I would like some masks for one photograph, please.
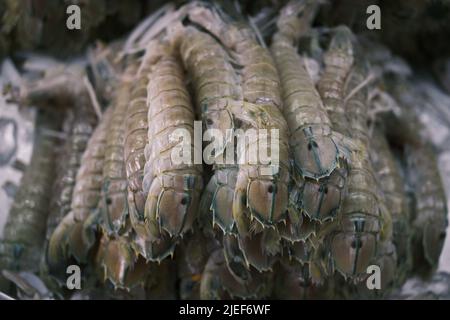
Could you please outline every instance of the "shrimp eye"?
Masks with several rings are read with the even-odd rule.
[[[108,197],[106,200],[106,204],[109,205],[111,205],[112,202],[111,198]]]
[[[274,186],[270,185],[267,190],[269,192],[267,193],[272,193],[273,191],[273,187]]]
[[[310,141],[307,146],[308,150],[311,150],[312,149],[312,145]]]
[[[325,186],[324,191],[325,194],[329,193],[328,192],[328,188],[329,187]]]
[[[186,205],[188,201],[187,197],[183,197],[180,202],[182,205]]]
[[[212,119],[208,118],[206,120],[206,124],[208,125],[212,125],[214,123]]]

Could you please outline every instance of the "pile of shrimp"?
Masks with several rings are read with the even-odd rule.
[[[58,115],[63,137],[53,144],[58,152],[40,152],[45,140],[36,143],[31,166],[25,175],[0,244],[0,268],[5,270],[0,290],[11,294],[21,271],[35,272],[53,292],[55,298],[68,298],[73,294],[66,286],[67,266],[78,265],[82,271],[82,291],[87,297],[173,299],[273,298],[278,299],[383,298],[413,275],[429,277],[436,268],[445,237],[447,208],[443,185],[438,170],[435,152],[422,133],[421,122],[409,102],[414,101],[414,85],[407,75],[389,67],[389,60],[380,61],[347,26],[319,29],[311,27],[320,4],[309,0],[292,0],[273,17],[246,18],[229,14],[215,5],[193,1],[177,8],[169,5],[147,18],[123,41],[91,51],[86,64],[72,64],[46,69],[40,77],[25,81],[15,98],[22,104],[32,104]],[[214,141],[214,152],[197,137],[198,127],[221,133],[222,141]],[[265,132],[236,145],[236,131]],[[248,160],[260,151],[275,157],[268,162]],[[369,289],[374,268],[381,274],[377,290]],[[180,131],[183,135],[181,151],[189,153],[188,161],[176,161],[180,153]],[[50,163],[57,163],[56,172],[48,169]],[[235,162],[223,162],[231,156]]]

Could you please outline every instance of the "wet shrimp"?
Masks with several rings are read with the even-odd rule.
[[[42,111],[38,114],[37,121],[35,142],[30,163],[21,180],[21,184],[17,192],[4,228],[4,233],[0,243],[0,269],[37,272],[39,267],[45,239],[46,224],[49,208],[51,190],[54,179],[52,172],[56,161],[54,147],[57,143],[55,137],[49,134],[48,130],[57,130],[58,119]]]
[[[192,155],[196,152],[192,143],[194,124],[194,112],[184,80],[183,70],[178,56],[175,52],[172,44],[162,42],[157,46],[148,49],[157,53],[149,75],[147,100],[148,106],[148,143],[145,148],[146,164],[144,168],[143,190],[147,195],[144,212],[146,225],[151,234],[157,239],[162,237],[165,232],[172,238],[182,237],[191,227],[195,219],[202,187],[202,167],[193,163]],[[188,138],[189,142],[184,142],[189,150],[191,157],[187,162],[181,161],[174,161],[173,153],[179,141],[171,141],[171,137],[175,130],[183,130],[183,140]]]
[[[340,158],[346,157],[338,151],[343,148],[338,146],[338,139],[334,137],[329,116],[315,87],[314,83],[306,69],[304,59],[298,55],[295,46],[301,36],[305,36],[309,30],[311,21],[314,16],[316,4],[305,1],[292,1],[284,7],[277,22],[278,31],[273,37],[271,51],[280,74],[284,105],[283,110],[290,132],[290,146],[294,159],[293,163],[298,177],[294,179],[296,185],[301,191],[298,198],[291,201],[293,205],[303,211],[311,218],[323,221],[335,218],[337,214],[344,193],[345,175],[341,174],[338,169]],[[298,18],[301,13],[302,18]]]
[[[226,266],[225,257],[221,249],[212,252],[207,262],[202,275],[200,285],[200,295],[201,299],[213,300],[236,298],[261,298],[268,297],[271,291],[272,286],[271,283],[272,275],[269,273],[261,273],[253,271],[250,276],[253,276],[244,283],[238,282],[229,271]]]
[[[230,143],[236,126],[233,114],[242,100],[241,88],[238,84],[238,77],[231,64],[228,54],[218,42],[211,36],[188,25],[181,40],[180,49],[182,60],[189,74],[192,78],[195,95],[195,104],[198,109],[198,113],[202,115],[203,126],[207,129],[219,130],[224,138],[214,151],[213,159],[214,173],[205,190],[201,202],[201,210],[206,212],[213,211],[213,224],[217,225],[226,233],[232,232],[234,227],[234,221],[230,204],[233,200],[234,189],[237,177],[238,167],[232,164],[225,164],[223,158],[231,152],[234,160],[234,145]]]
[[[98,220],[97,207],[99,203],[101,194],[102,172],[104,163],[107,132],[112,115],[113,108],[108,108],[104,114],[98,126],[89,140],[88,145],[82,159],[82,164],[77,174],[72,199],[71,210],[58,225],[50,238],[47,255],[47,259],[50,266],[56,268],[64,264],[66,260],[73,256],[78,262],[86,262],[88,253],[95,241],[94,234]]]
[[[425,277],[431,274],[436,268],[446,235],[447,222],[447,203],[444,188],[437,164],[436,152],[426,139],[421,122],[414,108],[416,103],[420,103],[422,98],[415,90],[413,84],[409,81],[400,77],[394,77],[387,82],[388,91],[394,98],[400,109],[400,117],[393,115],[388,123],[386,120],[387,128],[386,133],[390,142],[400,144],[403,160],[406,165],[406,178],[412,199],[410,220],[412,240],[411,244],[413,264],[412,269],[415,273]]]
[[[258,137],[246,144],[240,155],[240,161],[233,201],[233,216],[236,222],[239,233],[244,235],[249,233],[249,224],[248,219],[253,218],[264,227],[275,224],[284,218],[288,200],[287,187],[289,180],[288,145],[287,141],[288,133],[287,125],[281,113],[281,107],[280,82],[276,68],[268,50],[259,44],[253,32],[248,26],[234,22],[226,23],[227,18],[219,11],[198,5],[192,7],[188,14],[190,20],[200,25],[220,39],[224,45],[231,53],[233,59],[239,67],[240,83],[242,87],[242,94],[244,102],[240,113],[235,114],[244,125],[242,129],[267,129],[277,129],[279,134],[279,152],[278,163],[270,165],[262,165],[260,161],[257,165],[248,163],[249,155],[258,153],[258,145],[262,145],[262,149],[268,148],[266,155],[270,154],[268,146]],[[264,169],[273,170],[271,174],[261,174]],[[267,136],[270,140],[276,138],[270,132]]]
[[[405,186],[398,162],[395,158],[383,131],[380,126],[376,126],[371,136],[370,153],[370,158],[380,187],[386,201],[386,205],[392,216],[393,230],[393,243],[395,246],[399,263],[397,280],[399,283],[403,282],[411,267],[411,250],[409,226],[409,209]]]
[[[99,207],[102,218],[102,227],[108,235],[117,235],[124,231],[125,226],[128,216],[127,189],[127,181],[125,172],[124,157],[125,124],[123,120],[127,111],[131,88],[137,67],[136,65],[131,64],[124,72],[115,96],[111,121],[108,130],[108,135],[105,150],[102,189],[102,200]]]

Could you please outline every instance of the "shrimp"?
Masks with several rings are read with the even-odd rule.
[[[337,168],[339,164],[339,158],[345,157],[339,153],[339,149],[344,149],[337,146],[337,139],[333,137],[330,119],[317,90],[305,67],[303,59],[298,55],[294,46],[300,36],[305,35],[315,11],[316,5],[307,1],[291,1],[284,7],[277,22],[278,31],[273,37],[271,51],[280,74],[284,105],[283,111],[290,131],[289,142],[294,159],[293,163],[297,175],[302,176],[294,180],[302,192],[295,204],[311,218],[323,221],[336,217],[344,193],[345,177]],[[300,19],[300,15],[308,17]],[[315,181],[321,179],[320,183]]]
[[[274,291],[274,297],[277,299],[325,299],[336,298],[332,281],[328,281],[320,285],[311,283],[311,265],[308,263],[292,260],[284,259],[279,265],[276,271]]]
[[[166,232],[171,239],[181,237],[191,228],[196,216],[200,196],[203,186],[201,165],[194,164],[191,157],[186,161],[175,161],[173,156],[177,146],[177,141],[172,141],[174,130],[183,131],[183,140],[188,138],[189,142],[183,141],[191,156],[195,153],[195,146],[189,141],[193,138],[194,120],[194,114],[189,95],[184,83],[183,70],[173,44],[162,43],[148,49],[158,53],[149,75],[147,100],[148,106],[148,143],[145,148],[146,164],[144,168],[143,190],[147,195],[144,212],[146,225],[151,234],[158,240]]]
[[[58,269],[68,259],[72,256],[79,262],[85,262],[89,251],[95,241],[92,230],[98,221],[96,211],[101,195],[102,173],[104,163],[107,134],[113,111],[113,108],[108,108],[104,114],[98,126],[89,140],[88,145],[82,157],[82,164],[77,174],[76,181],[72,197],[71,210],[64,218],[56,228],[49,241],[47,256],[47,260],[50,267]]]
[[[48,130],[56,130],[58,122],[56,117],[42,111],[38,114],[37,123],[38,123],[34,147],[30,165],[25,172],[22,178],[20,187],[17,192],[13,203],[5,226],[3,238],[0,243],[0,269],[19,270],[25,270],[31,272],[37,272],[43,248],[45,237],[46,222],[49,210],[49,197],[53,181],[52,171],[55,163],[55,156],[54,147],[57,143],[54,136],[47,134]]]
[[[37,58],[27,60],[24,67],[30,72],[42,73],[41,77],[37,79],[24,79],[20,86],[18,100],[25,105],[29,104],[41,107],[47,107],[54,108],[55,105],[64,107],[65,105],[73,106],[74,99],[87,94],[85,83],[83,79],[86,77],[85,61],[65,65],[58,61]]]
[[[214,38],[207,34],[199,31],[189,25],[184,31],[180,46],[181,57],[188,73],[192,78],[195,94],[196,105],[202,117],[204,128],[212,130],[219,130],[224,140],[219,142],[219,147],[214,150],[214,173],[207,186],[202,197],[200,206],[202,211],[213,212],[213,224],[219,226],[224,233],[232,232],[234,225],[230,204],[233,200],[234,189],[237,177],[238,166],[230,164],[223,164],[223,159],[218,160],[222,153],[231,151],[234,157],[234,150],[231,141],[235,127],[235,120],[233,114],[242,98],[241,88],[237,84],[239,80],[237,75],[231,64],[228,54]]]
[[[177,273],[175,261],[167,260],[167,259],[158,264],[150,264],[147,278],[145,282],[145,287],[146,299],[163,300],[173,300],[179,298],[177,288],[177,278],[173,276]]]
[[[71,113],[73,117],[68,117],[67,121],[72,121],[69,131],[69,135],[61,151],[61,156],[59,160],[61,168],[60,168],[53,187],[55,191],[51,203],[52,210],[50,210],[47,222],[47,240],[49,240],[54,230],[64,217],[69,213],[72,199],[72,195],[75,183],[76,174],[81,164],[81,159],[94,128],[97,120],[88,100],[86,96],[80,96]]]
[[[151,64],[146,58],[142,62],[131,91],[131,95],[128,109],[125,116],[125,122],[126,128],[125,133],[124,154],[126,174],[128,182],[128,204],[130,219],[133,228],[138,235],[145,238],[149,235],[144,226],[144,217],[145,195],[142,189],[142,184],[144,173],[145,158],[144,149],[148,141],[147,137],[148,133],[148,123],[147,118],[148,108],[146,104],[147,94],[148,74]]]
[[[95,263],[99,270],[100,278],[104,280],[108,279],[113,284],[114,288],[124,289],[129,290],[139,285],[144,286],[145,280],[149,271],[149,267],[143,258],[138,256],[134,251],[130,245],[131,239],[126,236],[121,236],[114,238],[109,237],[106,233],[103,233],[98,249],[95,256]]]
[[[106,143],[103,173],[102,200],[100,204],[100,209],[103,220],[102,223],[103,228],[108,235],[117,235],[123,231],[128,216],[127,193],[127,182],[125,173],[124,156],[124,136],[125,126],[123,119],[127,110],[131,87],[136,69],[136,65],[131,64],[127,67],[115,98],[115,104],[109,128],[108,139]]]
[[[348,180],[348,193],[343,202],[342,209],[342,215],[330,237],[331,256],[336,269],[345,276],[354,277],[366,272],[368,266],[376,257],[377,242],[390,239],[390,213],[385,210],[383,203],[384,199],[380,197],[376,179],[369,156],[367,117],[367,91],[365,87],[361,87],[348,100],[345,106],[347,112],[349,127],[352,131],[351,137],[359,147],[352,152],[351,165]],[[360,85],[366,79],[364,66],[358,60],[359,64],[355,65],[350,76],[348,83],[349,92]]]
[[[370,158],[380,186],[386,200],[386,205],[392,216],[393,222],[393,244],[395,245],[398,261],[401,265],[398,266],[399,275],[397,277],[399,283],[403,282],[411,268],[411,237],[409,229],[409,210],[403,178],[400,173],[400,169],[381,128],[378,125],[373,132],[371,138]]]
[[[136,64],[131,63],[126,69],[116,96],[109,129],[109,135],[106,143],[103,173],[102,200],[99,205],[99,209],[103,218],[101,223],[103,231],[100,246],[97,252],[96,259],[97,264],[103,269],[104,278],[110,280],[115,288],[122,288],[131,289],[138,284],[143,285],[148,269],[146,261],[135,253],[132,243],[135,238],[129,222],[127,196],[127,181],[125,172],[124,153],[125,124],[122,120],[126,113],[130,96],[131,86],[137,68]]]
[[[281,237],[276,229],[271,228],[261,231],[257,231],[253,234],[248,236],[243,236],[235,233],[225,234],[220,239],[225,257],[226,266],[235,279],[241,282],[246,281],[250,278],[251,269],[260,272],[269,272],[273,271],[273,266],[277,261],[281,252]]]
[[[195,94],[195,104],[198,109],[198,113],[202,115],[203,122],[206,129],[215,129],[220,130],[225,141],[221,142],[221,147],[216,150],[216,156],[220,155],[227,146],[232,137],[232,131],[235,127],[232,108],[235,101],[239,101],[243,98],[240,86],[235,84],[239,81],[237,75],[231,64],[227,53],[215,39],[206,33],[201,32],[190,26],[184,30],[180,45],[181,58],[189,74],[192,78]]]
[[[195,229],[193,234],[188,236],[181,244],[177,253],[178,255],[176,260],[177,264],[177,269],[179,281],[179,290],[181,299],[200,299],[200,284],[202,276],[207,260],[212,252],[219,247],[218,241],[210,237],[205,236],[200,229]]]
[[[411,82],[399,77],[390,79],[387,83],[389,91],[396,101],[400,109],[400,117],[390,117],[385,123],[387,127],[386,133],[391,142],[400,143],[403,161],[406,165],[406,179],[412,195],[412,207],[410,219],[411,232],[412,263],[412,269],[416,274],[426,277],[430,275],[436,268],[446,235],[447,219],[447,203],[444,188],[437,164],[436,152],[426,139],[423,133],[423,126],[414,110],[415,104],[422,99],[416,92]]]
[[[197,5],[192,7],[188,13],[189,19],[203,27],[218,38],[231,53],[233,59],[239,67],[240,81],[244,103],[238,112],[233,114],[244,123],[243,129],[276,129],[279,135],[278,162],[263,166],[260,161],[256,164],[248,163],[249,155],[258,153],[258,145],[269,154],[269,147],[260,139],[260,135],[245,144],[239,155],[239,167],[233,201],[233,216],[240,234],[245,235],[249,233],[249,227],[248,216],[259,222],[263,227],[272,226],[285,218],[285,213],[288,201],[288,194],[287,185],[289,181],[288,145],[288,131],[286,122],[281,112],[280,82],[277,70],[268,50],[258,43],[252,30],[246,25],[226,22],[227,16],[223,19],[218,11]],[[275,169],[272,173],[267,175],[260,173],[266,169]],[[270,141],[277,138],[271,133],[267,135]]]
[[[407,179],[412,188],[415,201],[414,213],[412,223],[412,247],[414,248],[413,255],[413,270],[420,274],[426,275],[431,273],[437,266],[446,235],[446,228],[448,224],[447,217],[447,205],[445,193],[442,181],[437,164],[437,159],[433,148],[424,142],[420,147],[405,146],[405,157],[407,160]]]

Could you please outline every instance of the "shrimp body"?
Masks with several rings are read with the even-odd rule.
[[[130,65],[124,73],[124,79],[118,89],[110,125],[108,129],[108,138],[106,143],[103,173],[102,198],[100,205],[100,209],[102,217],[102,225],[107,234],[112,235],[116,235],[123,231],[128,215],[127,190],[127,181],[125,172],[124,157],[125,124],[123,120],[127,111],[131,87],[136,66]]]
[[[148,113],[147,98],[148,73],[151,65],[150,61],[144,59],[141,64],[140,69],[132,86],[128,110],[125,116],[125,138],[124,151],[125,167],[128,184],[128,205],[130,220],[134,230],[139,236],[144,238],[149,236],[144,224],[144,212],[146,195],[142,188],[142,183],[144,175],[145,157],[144,149],[148,141],[148,122],[147,117]]]
[[[291,1],[283,9],[277,22],[278,32],[274,35],[271,48],[280,75],[284,105],[283,110],[290,131],[289,144],[294,159],[293,163],[295,172],[300,178],[294,178],[296,185],[301,191],[295,205],[313,219],[323,221],[334,219],[337,215],[345,189],[345,173],[338,168],[340,159],[345,157],[339,152],[338,139],[334,139],[330,119],[317,90],[304,65],[304,61],[298,54],[294,45],[300,36],[306,33],[315,10],[315,4],[299,1]],[[299,13],[309,18],[298,18]]]
[[[435,269],[438,263],[446,235],[446,228],[448,224],[447,217],[447,206],[444,188],[442,182],[438,167],[436,166],[437,160],[434,151],[430,145],[424,144],[419,147],[406,146],[405,151],[405,157],[407,160],[407,173],[408,181],[412,188],[415,201],[415,206],[412,224],[413,229],[412,233],[413,261],[413,269],[426,274]]]
[[[280,75],[282,91],[282,96],[284,103],[283,111],[290,131],[290,145],[294,158],[295,169],[304,177],[319,179],[330,175],[338,165],[339,152],[332,135],[331,123],[326,110],[312,80],[309,75],[304,64],[304,60],[298,55],[295,45],[299,37],[307,32],[315,11],[316,5],[305,1],[290,1],[282,10],[277,22],[278,31],[273,38],[271,51]],[[297,17],[302,13],[302,18]]]
[[[291,134],[290,139],[291,150],[294,156],[294,161],[295,167],[303,177],[318,179],[329,176],[338,165],[338,150],[332,137],[331,124],[326,111],[323,106],[321,99],[300,58],[293,47],[289,47],[275,44],[273,48],[274,55],[279,67],[281,81],[283,89],[284,113]]]
[[[244,235],[249,231],[245,216],[251,215],[263,226],[273,225],[283,219],[288,200],[287,187],[289,180],[288,145],[288,128],[281,111],[282,107],[278,72],[268,50],[263,47],[256,41],[256,37],[248,26],[236,23],[227,23],[216,10],[197,5],[190,9],[188,13],[189,19],[199,24],[220,39],[224,46],[230,51],[230,55],[239,67],[240,83],[242,90],[243,105],[233,115],[243,123],[241,128],[245,130],[276,129],[279,135],[278,163],[263,165],[260,160],[253,164],[246,160],[251,155],[258,154],[259,148],[264,150],[266,155],[270,154],[268,144],[259,135],[245,143],[239,155],[240,160],[233,202],[233,216],[238,226],[238,231]],[[270,140],[276,137],[270,132],[266,137]],[[272,174],[265,174],[261,173],[272,169]]]
[[[86,101],[87,97],[83,96],[79,98],[80,103],[76,104],[72,113],[74,115],[67,120],[73,121],[69,130],[69,136],[64,146],[61,151],[61,166],[59,175],[56,179],[54,187],[55,191],[55,195],[52,200],[52,209],[49,214],[47,222],[47,241],[60,221],[70,212],[73,191],[77,172],[81,164],[81,159],[86,148],[89,140],[95,127],[96,122],[96,118],[91,105]]]
[[[395,246],[398,260],[401,264],[402,273],[400,282],[404,279],[405,273],[409,271],[411,267],[411,251],[409,224],[409,210],[403,178],[400,173],[400,170],[384,134],[380,128],[375,128],[371,138],[370,158],[382,192],[386,201],[386,206],[392,215],[393,231],[393,243]]]
[[[177,270],[179,282],[180,299],[200,299],[200,285],[203,272],[207,261],[212,251],[218,247],[218,242],[214,239],[205,236],[202,232],[203,231],[196,229],[193,234],[186,238],[184,240],[181,244],[179,250],[179,254],[177,257]]]
[[[153,65],[149,77],[147,101],[149,107],[148,112],[148,143],[145,150],[146,164],[144,170],[143,191],[148,193],[145,206],[145,217],[148,229],[155,237],[159,238],[162,232],[167,232],[171,238],[181,236],[190,229],[195,218],[202,187],[202,171],[200,166],[193,163],[194,146],[192,142],[194,121],[194,113],[184,81],[183,70],[177,55],[173,54],[173,49],[162,44],[160,56]],[[174,159],[174,153],[179,152],[175,149],[179,142],[172,139],[175,130],[182,133],[183,141],[191,156],[187,162]]]
[[[201,32],[192,27],[187,27],[181,40],[180,49],[182,60],[189,74],[192,78],[198,112],[202,115],[203,125],[206,129],[219,130],[224,140],[219,142],[218,148],[214,149],[213,159],[214,173],[210,180],[202,197],[201,204],[201,210],[206,212],[213,211],[213,224],[217,224],[225,233],[232,232],[234,225],[234,221],[230,204],[233,200],[234,189],[236,182],[238,167],[232,164],[224,164],[223,157],[231,151],[234,160],[234,145],[230,144],[235,126],[235,121],[233,113],[242,101],[242,95],[238,77],[230,62],[230,58],[222,46],[208,34]]]
[[[112,116],[112,108],[108,108],[90,139],[82,158],[82,164],[78,172],[72,198],[71,211],[64,218],[54,231],[49,241],[48,254],[48,261],[50,266],[58,266],[64,263],[66,259],[72,256],[80,262],[85,262],[89,251],[94,243],[92,228],[97,224],[95,212],[101,198],[102,175],[104,163],[106,143],[109,124]]]
[[[348,193],[343,202],[342,209],[342,216],[339,220],[336,231],[331,237],[331,254],[337,268],[344,276],[355,276],[365,272],[367,267],[376,255],[377,244],[384,232],[384,240],[390,240],[390,213],[383,211],[382,202],[385,200],[380,197],[377,182],[369,155],[367,119],[367,90],[361,88],[347,101],[346,108],[349,126],[352,130],[352,136],[358,148],[352,152],[351,164],[348,179]],[[353,68],[349,84],[349,91],[362,83],[365,78],[364,70],[359,64]]]
[[[55,128],[55,120],[45,115],[38,115],[38,123],[42,123],[42,127],[38,126],[30,164],[26,170],[21,180],[21,184],[17,192],[8,217],[5,226],[3,238],[0,243],[0,269],[7,269],[34,272],[38,271],[40,260],[45,238],[46,223],[48,214],[53,177],[52,173],[55,163],[54,145],[56,144],[55,138],[45,133],[45,128],[50,130]]]
[[[212,222],[213,226],[217,225],[225,233],[234,233],[234,229],[235,223],[232,212],[232,208],[230,205],[233,201],[234,193],[238,171],[238,166],[217,166],[212,177],[205,188],[200,204],[200,208],[201,212],[212,212],[213,216]]]
[[[344,85],[353,63],[353,35],[347,27],[341,26],[336,29],[328,50],[324,56],[325,69],[317,85],[321,97],[325,108],[330,118],[332,124],[332,128],[340,134],[348,137],[351,136],[347,123],[344,101]]]
[[[359,274],[365,271],[370,261],[376,255],[376,246],[381,228],[377,194],[374,188],[377,182],[372,170],[370,160],[359,155],[355,155],[352,159],[352,168],[348,178],[348,192],[347,196],[344,200],[342,208],[342,218],[340,219],[337,233],[332,238],[331,245],[331,251],[338,270],[347,275]]]

